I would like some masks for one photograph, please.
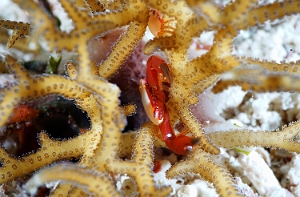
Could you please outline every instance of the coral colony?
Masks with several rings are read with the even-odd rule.
[[[286,155],[300,153],[300,145],[298,138],[300,123],[290,121],[282,129],[274,131],[244,129],[238,121],[230,124],[213,112],[209,95],[224,93],[229,87],[238,85],[248,94],[278,92],[296,92],[300,90],[299,63],[277,62],[245,57],[233,52],[235,37],[252,27],[259,27],[268,23],[278,24],[280,20],[291,20],[300,10],[300,2],[289,0],[268,3],[248,0],[230,2],[224,5],[208,0],[68,0],[55,1],[12,0],[14,6],[25,16],[21,19],[2,18],[0,22],[1,42],[6,44],[6,52],[1,53],[0,66],[1,72],[0,117],[1,131],[0,166],[1,194],[14,193],[23,196],[151,196],[252,196],[259,195],[276,196],[297,194],[297,182],[281,185],[267,164],[269,155],[278,149],[286,151]],[[240,166],[235,166],[224,161],[225,155],[232,158],[240,153]],[[203,43],[198,37],[212,31],[212,43]],[[251,162],[264,171],[259,174]],[[69,20],[70,29],[63,28]],[[286,161],[291,163],[292,156],[286,157]],[[194,54],[198,51],[206,51],[201,55]],[[45,56],[51,57],[45,62]],[[230,94],[227,99],[236,95]],[[152,33],[152,38],[146,37]]]

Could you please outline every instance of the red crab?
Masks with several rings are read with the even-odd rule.
[[[39,113],[39,111],[35,109],[28,105],[24,104],[19,104],[18,106],[14,108],[13,115],[10,119],[7,125],[12,124],[19,122],[26,122],[30,123],[30,120],[32,120],[38,117]]]
[[[161,140],[163,140],[169,149],[178,154],[184,155],[193,151],[195,144],[197,144],[200,138],[193,138],[185,135],[186,131],[182,134],[176,135],[171,125],[169,114],[165,102],[168,100],[167,95],[169,88],[172,84],[172,80],[168,65],[160,56],[153,55],[147,60],[146,74],[146,78],[140,80],[140,92],[142,96],[142,102],[147,115],[152,122],[159,127],[161,134]]]

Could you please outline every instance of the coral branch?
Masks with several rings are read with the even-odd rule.
[[[218,193],[224,196],[243,196],[238,193],[236,187],[233,182],[231,176],[228,171],[224,168],[213,162],[211,156],[207,153],[199,151],[194,154],[187,157],[187,159],[176,164],[169,170],[167,172],[167,178],[173,178],[181,176],[182,174],[191,173],[196,173],[201,175],[204,179],[209,181],[213,183]]]
[[[295,138],[299,132],[300,125],[299,121],[295,123],[291,123],[289,126],[283,127],[281,131],[272,132],[268,131],[256,131],[258,132],[244,130],[242,131],[235,130],[226,132],[216,132],[208,134],[211,140],[217,145],[225,148],[257,146],[277,148],[278,149],[284,149],[289,151],[294,152],[300,153],[300,144]]]
[[[243,90],[253,90],[257,92],[261,92],[288,91],[290,92],[299,91],[300,80],[299,76],[288,74],[290,73],[269,72],[266,70],[261,68],[253,67],[241,67],[227,73],[221,77],[221,80],[217,82],[216,86],[211,90],[216,93],[222,91],[230,86],[238,85],[242,87]],[[275,64],[272,66],[274,67],[277,65]]]
[[[9,38],[7,42],[7,48],[11,48],[14,45],[15,41],[19,39],[19,38],[29,34],[30,26],[28,23],[18,22],[9,21],[5,20],[0,20],[0,26],[1,26],[7,29],[13,30],[13,32]]]
[[[261,61],[256,59],[248,58],[240,58],[244,61],[249,65],[256,65],[266,69],[270,71],[279,72],[286,72],[291,74],[295,74],[299,75],[300,73],[300,68],[299,70],[300,62],[300,61],[294,62],[283,62],[277,63],[274,61],[270,61],[272,62],[265,60]]]
[[[104,11],[104,7],[103,6],[100,2],[99,0],[84,0],[85,2],[89,7],[92,13],[98,12],[102,12]]]
[[[51,167],[44,170],[36,174],[26,183],[25,187],[32,195],[36,193],[37,188],[48,182],[54,181],[58,181],[72,183],[93,195],[98,196],[108,196],[112,195],[115,196],[119,196],[117,192],[115,191],[114,186],[112,180],[107,177],[109,176],[103,176],[85,168],[79,166],[75,164],[67,163],[62,163]]]
[[[245,29],[249,27],[247,26],[252,26],[259,23],[262,23],[268,20],[272,20],[279,19],[285,16],[297,13],[299,13],[300,2],[296,1],[285,0],[281,2],[276,2],[258,7],[248,12],[246,16],[242,21],[241,19],[237,25],[238,29]]]
[[[175,17],[178,22],[179,25],[186,23],[193,15],[193,13],[192,11],[187,5],[184,1],[173,1],[167,0],[169,1],[151,0],[146,0],[145,2],[150,6],[155,9],[160,10],[164,13]]]
[[[15,106],[22,101],[35,99],[44,96],[51,94],[58,94],[60,93],[66,97],[75,99],[86,98],[91,94],[82,86],[73,81],[71,81],[64,77],[52,75],[53,76],[38,76],[30,77],[29,73],[18,63],[10,56],[6,56],[6,60],[10,70],[15,73],[15,78],[19,79],[19,84],[18,84],[10,89],[3,90],[0,106],[2,112],[0,115],[0,124],[4,125],[7,120],[12,112],[14,106]]]
[[[2,82],[0,98],[0,125],[3,131],[19,121],[9,121],[15,108],[20,102],[28,101],[55,94],[74,101],[77,107],[85,112],[90,122],[90,129],[77,127],[81,134],[68,140],[51,140],[45,132],[39,134],[40,148],[34,152],[17,159],[10,155],[4,148],[0,148],[1,162],[1,184],[25,176],[47,166],[31,178],[26,185],[33,195],[37,187],[49,181],[61,180],[61,184],[50,196],[66,196],[70,195],[83,196],[91,195],[100,196],[122,195],[116,182],[119,175],[128,175],[133,179],[132,183],[136,184],[139,196],[169,196],[173,188],[163,183],[163,187],[157,186],[154,181],[153,164],[158,155],[154,155],[155,147],[166,147],[158,140],[169,137],[157,133],[158,126],[145,122],[138,131],[122,134],[127,123],[126,116],[134,114],[137,103],[126,105],[122,103],[132,103],[119,98],[121,91],[117,85],[108,81],[125,62],[139,43],[147,30],[147,25],[152,23],[149,14],[161,13],[159,20],[159,32],[154,39],[147,42],[143,51],[149,55],[157,51],[168,65],[167,76],[163,75],[157,78],[163,82],[158,84],[161,90],[159,94],[169,113],[170,123],[167,130],[172,129],[180,137],[195,137],[200,142],[195,151],[171,167],[167,174],[168,178],[175,178],[181,174],[196,173],[213,184],[221,196],[238,196],[230,174],[211,159],[211,154],[220,154],[220,147],[230,148],[246,146],[259,146],[277,148],[300,153],[298,138],[300,123],[296,122],[276,132],[239,130],[223,132],[204,133],[203,119],[197,119],[190,108],[199,101],[198,96],[211,86],[215,92],[220,92],[229,86],[238,84],[244,89],[258,92],[285,91],[299,91],[299,61],[295,63],[261,61],[232,55],[233,41],[240,31],[267,21],[280,19],[289,14],[299,13],[299,2],[287,0],[268,4],[260,4],[253,0],[241,1],[234,1],[222,7],[207,0],[167,0],[127,0],[89,0],[79,1],[63,0],[59,3],[67,14],[62,20],[72,20],[74,29],[66,31],[60,26],[54,13],[58,7],[46,1],[29,1],[14,0],[30,17],[30,24],[3,20],[0,21],[0,26],[14,31],[10,37],[5,29],[0,33],[6,40],[2,39],[10,48],[19,37],[26,35],[24,42],[26,46],[18,47],[26,56],[27,51],[34,52],[30,55],[34,61],[49,52],[72,51],[76,55],[70,58],[62,52],[62,62],[67,61],[65,68],[68,76],[58,75],[33,75],[11,56],[5,56],[5,63],[15,79],[14,83]],[[91,42],[104,36],[109,37],[111,32],[120,27],[126,29],[112,47],[107,49],[97,63],[92,60],[97,52]],[[204,55],[191,59],[189,52],[194,39],[206,31],[214,32],[214,38]],[[132,58],[138,74],[132,73],[125,81],[123,76],[119,79],[122,83],[127,81],[138,82],[142,75],[137,65],[144,65],[144,60],[138,52],[133,52],[138,58]],[[59,160],[67,160],[73,158],[80,160],[75,164],[60,164],[47,167]],[[44,50],[31,50],[28,43],[40,46]],[[135,96],[134,92],[121,89],[128,95]],[[166,158],[168,151],[161,151],[161,157]],[[146,119],[142,114],[138,114],[140,119]],[[5,65],[1,59],[0,65]]]
[[[1,153],[1,162],[3,166],[0,170],[1,178],[0,182],[4,183],[15,179],[32,173],[37,170],[54,162],[59,160],[71,158],[71,157],[78,158],[85,152],[86,147],[88,147],[90,142],[89,141],[96,137],[90,131],[76,138],[69,140],[60,141],[58,140],[52,140],[44,133],[39,134],[40,145],[41,147],[39,151],[23,157],[19,159],[14,158],[7,153],[2,147],[0,151]]]
[[[154,181],[151,177],[152,172],[153,154],[153,135],[154,125],[149,123],[145,123],[139,131],[139,133],[133,148],[132,161],[127,162],[115,161],[109,162],[107,159],[107,168],[115,172],[119,173],[123,173],[125,165],[127,174],[136,178],[137,184],[140,189],[140,196],[153,196],[151,195],[167,196],[171,191],[171,187],[163,187],[159,189],[154,186]]]
[[[221,17],[222,13],[221,9],[213,2],[209,0],[188,0],[186,1],[190,8],[198,15],[204,15],[205,18],[210,22],[216,23],[219,22]]]
[[[123,34],[121,36],[115,45],[113,46],[112,51],[107,58],[102,64],[99,68],[99,75],[105,78],[108,78],[117,71],[119,67],[124,61],[127,56],[132,53],[132,52],[144,34],[146,27],[145,23],[135,22],[135,21],[128,25],[129,26],[126,32]],[[132,39],[132,41],[128,46],[128,39],[131,35]],[[143,17],[146,19],[148,18]]]
[[[222,15],[220,18],[220,22],[224,24],[232,24],[236,25],[240,21],[245,18],[248,19],[248,12],[252,9],[253,9],[256,2],[255,0],[250,0],[246,1],[237,1],[236,3],[232,4],[230,4],[224,8]]]

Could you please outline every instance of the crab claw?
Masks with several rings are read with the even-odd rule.
[[[145,79],[141,79],[140,82],[140,91],[142,98],[142,103],[144,107],[146,113],[150,120],[156,125],[157,125],[161,124],[164,119],[163,116],[162,112],[163,110],[161,108],[153,106],[154,99],[152,98],[151,97],[151,93],[148,91],[150,91],[147,87],[148,85]]]
[[[200,142],[200,138],[193,138],[188,136],[182,135],[178,135],[180,136],[176,136],[176,138],[172,140],[168,141],[166,141],[166,145],[173,151],[177,154],[182,155],[190,154],[191,153],[195,151],[195,145],[196,145]]]

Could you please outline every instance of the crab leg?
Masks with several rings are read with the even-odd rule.
[[[192,138],[188,136],[182,135],[180,135],[176,136],[172,127],[171,126],[169,115],[167,109],[165,108],[164,114],[164,118],[161,124],[158,125],[160,130],[163,137],[163,139],[167,146],[169,148],[174,152],[177,154],[182,155],[189,154],[187,153],[193,152],[193,146],[199,142],[199,138]]]

